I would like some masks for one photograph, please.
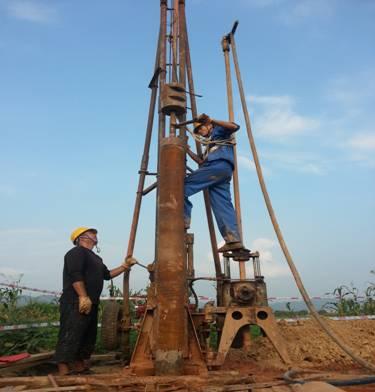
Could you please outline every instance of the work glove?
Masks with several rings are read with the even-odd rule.
[[[130,256],[128,257],[127,257],[125,261],[122,264],[122,266],[126,269],[124,270],[129,270],[133,265],[138,263],[138,262],[134,257]]]
[[[79,313],[87,315],[89,314],[92,308],[92,302],[89,296],[79,296]]]
[[[202,124],[206,124],[211,122],[211,119],[207,114],[203,113],[198,116],[197,121]]]

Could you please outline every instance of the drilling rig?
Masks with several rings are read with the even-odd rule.
[[[133,256],[142,198],[152,191],[156,192],[155,260],[149,267],[150,283],[147,295],[147,305],[138,333],[138,337],[127,371],[137,375],[166,375],[203,374],[212,369],[220,369],[232,345],[237,347],[249,345],[249,325],[257,325],[269,339],[284,362],[289,363],[289,357],[271,309],[268,305],[266,285],[260,269],[259,253],[246,250],[238,252],[232,251],[219,254],[208,191],[204,191],[204,201],[215,271],[215,277],[196,277],[194,271],[194,234],[185,230],[183,213],[184,201],[184,178],[192,170],[186,165],[187,124],[198,115],[188,37],[184,0],[160,0],[160,26],[153,77],[149,85],[151,92],[143,155],[140,166],[137,192],[126,257]],[[235,51],[234,35],[237,27],[237,21],[229,34],[225,35],[221,42],[225,65],[229,120],[233,121],[233,98],[229,55],[232,47]],[[194,283],[199,280],[215,281],[217,290],[216,301],[207,303],[203,309],[199,309],[198,297],[194,289]],[[129,305],[129,272],[124,277],[124,297],[123,314],[120,321],[120,327],[124,335],[123,346],[125,351],[129,350],[129,332],[131,328]],[[234,145],[235,166],[233,177],[233,190],[237,222],[242,237],[240,198],[236,152]],[[148,167],[155,113],[157,108],[157,169],[155,173],[149,172]],[[232,279],[230,270],[231,260],[238,264],[240,279]],[[253,265],[253,277],[247,277],[245,265],[250,261]],[[146,176],[156,175],[155,183],[145,188]],[[211,338],[213,331],[217,337],[217,345],[213,347]],[[196,142],[197,155],[203,154],[200,143]],[[194,297],[195,303],[189,304],[189,297]]]

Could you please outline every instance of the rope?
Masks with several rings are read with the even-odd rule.
[[[212,140],[209,138],[207,138],[195,133],[191,131],[187,126],[186,129],[191,135],[194,139],[194,140],[203,145],[207,146],[214,145],[218,145],[220,146],[227,145],[225,146],[232,145],[230,146],[237,145],[233,136],[227,139]]]

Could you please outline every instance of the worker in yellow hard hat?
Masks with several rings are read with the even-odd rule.
[[[137,261],[131,257],[127,258],[121,265],[111,270],[105,266],[102,259],[92,250],[98,244],[97,229],[90,227],[79,227],[71,233],[70,239],[75,246],[67,252],[64,258],[63,279],[63,292],[60,298],[60,329],[55,354],[55,359],[58,365],[59,375],[65,375],[69,373],[89,373],[88,361],[94,349],[96,340],[98,316],[98,306],[101,293],[103,288],[104,280],[109,280],[130,269]]]

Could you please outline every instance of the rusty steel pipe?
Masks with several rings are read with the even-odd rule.
[[[185,151],[183,139],[177,137],[168,137],[161,140],[160,157],[159,188],[158,223],[158,235],[156,272],[155,281],[157,297],[157,303],[155,313],[154,334],[155,348],[154,352],[155,358],[155,375],[183,374],[183,354],[186,350],[187,340],[187,316],[185,308],[187,288],[186,281],[186,256],[183,212],[184,204]]]
[[[223,43],[223,50],[225,63],[226,79],[228,106],[229,121],[234,122],[233,97],[233,93],[231,77],[231,72],[229,54],[230,46],[225,37]],[[239,181],[238,171],[237,152],[236,145],[233,146],[234,154],[234,159],[235,167],[233,173],[233,182],[235,205],[238,228],[241,239],[242,241],[243,239],[242,221],[241,212],[240,198]],[[235,135],[233,135],[235,141]]]
[[[177,82],[178,80],[177,64],[178,42],[178,38],[179,16],[179,10],[178,1],[180,0],[174,0],[173,5],[173,21],[171,34],[172,36],[172,82]]]
[[[187,257],[187,277],[190,278],[194,278],[195,273],[194,272],[194,251],[193,247],[194,243],[194,234],[190,233],[187,233],[185,238]]]
[[[151,93],[148,116],[145,140],[144,149],[141,162],[139,174],[139,178],[133,215],[126,254],[126,258],[133,255],[137,231],[141,206],[144,187],[148,166],[153,124],[157,95],[157,79],[160,74],[159,65],[160,49],[162,38],[160,30],[159,33],[153,77],[149,85],[151,89]],[[121,326],[124,334],[123,339],[123,351],[126,356],[130,353],[129,337],[130,325],[131,324],[130,313],[129,284],[130,273],[128,270],[123,276],[123,316],[121,322]]]
[[[159,81],[159,91],[161,92],[166,81],[166,50],[167,10],[167,0],[160,0],[160,39],[159,66],[163,71],[160,76]],[[159,94],[158,107],[158,133],[157,162],[158,174],[160,169],[160,142],[165,136],[166,120],[166,116],[162,113],[161,108],[161,94]],[[155,223],[155,255],[157,250],[158,234],[157,230],[158,218],[158,209],[157,209],[159,197],[159,189],[157,186],[156,193]]]
[[[185,0],[178,0],[178,12],[179,16],[178,21],[179,21],[178,26],[178,31],[179,53],[179,81],[181,85],[182,85],[186,93],[186,43],[184,31],[185,15]],[[186,128],[184,127],[178,131],[181,137],[186,137]],[[186,122],[186,113],[179,117],[179,122]]]
[[[226,85],[227,91],[228,107],[229,121],[234,121],[233,100],[233,93],[231,77],[230,59],[229,57],[230,45],[227,36],[225,36],[222,41],[222,47],[224,56],[226,77]],[[242,219],[240,197],[239,182],[238,169],[237,154],[237,150],[236,145],[233,145],[234,159],[233,182],[233,189],[237,222],[238,229],[240,236],[242,243],[243,241]],[[244,261],[239,261],[239,271],[240,279],[246,279],[246,270]],[[234,140],[236,140],[234,133],[233,135]]]
[[[149,159],[149,154],[151,142],[153,123],[157,94],[157,86],[153,85],[150,100],[148,117],[145,140],[144,149],[139,172],[139,179],[138,184],[135,204],[131,228],[128,243],[127,254],[126,252],[127,257],[133,255],[136,236],[142,199],[142,195],[144,190],[145,178],[146,178]]]
[[[208,191],[206,189],[204,192],[204,198],[207,220],[208,224],[211,243],[212,252],[214,260],[215,270],[217,277],[222,277],[222,272],[220,258],[217,249],[217,241],[214,226],[212,212],[209,197]],[[186,61],[186,66],[187,76],[189,88],[192,113],[193,118],[197,117],[197,108],[194,90],[194,82],[192,72],[192,67],[190,53],[188,36],[187,31],[186,18],[184,18],[183,25],[183,32],[185,39]],[[196,146],[197,154],[200,155],[202,154],[202,150],[200,144],[196,142]],[[218,294],[218,307],[221,303],[221,296]],[[220,292],[219,286],[218,288],[218,293]]]
[[[144,196],[151,192],[152,191],[156,188],[157,188],[157,181],[155,181],[155,182],[143,190],[142,195]]]

